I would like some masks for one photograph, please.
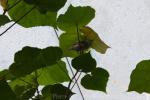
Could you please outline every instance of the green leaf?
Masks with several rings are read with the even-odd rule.
[[[71,34],[65,33],[63,34],[59,37],[60,39],[59,38],[60,42],[60,47],[63,51],[64,56],[67,57],[76,57],[78,54],[79,53],[75,51],[70,49],[77,41],[77,35],[75,34]]]
[[[43,88],[42,92],[43,96],[43,100],[69,100],[70,97],[74,94],[71,90],[66,87],[62,86],[64,85],[58,84],[54,84],[56,85],[49,85]]]
[[[89,74],[85,75],[81,80],[81,84],[84,88],[92,90],[96,90],[106,92],[106,88],[108,80],[109,74],[107,71],[101,68],[96,68],[92,73],[91,71],[91,75]]]
[[[138,63],[136,67],[133,71],[130,77],[131,80],[130,83],[128,90],[130,92],[131,91],[135,91],[139,93],[141,93],[145,92],[150,93],[150,86],[149,88],[150,80],[150,60],[143,60],[145,61],[140,61],[142,62]]]
[[[9,22],[10,22],[9,18],[5,15],[0,15],[0,26],[4,25]]]
[[[87,27],[83,27],[80,31],[83,33],[84,33],[85,38],[88,40],[92,41],[91,46],[92,48],[96,50],[96,51],[102,53],[103,54],[108,50],[106,49],[110,48],[108,45],[103,42],[95,31],[89,27],[85,26]]]
[[[5,80],[0,80],[0,99],[3,100],[17,100],[16,96],[11,89],[8,84]]]
[[[63,53],[61,49],[58,47],[48,47],[44,49],[43,49],[41,53],[41,54],[43,57],[42,56],[43,60],[44,64],[45,62],[45,66],[47,66],[52,65],[57,63],[57,61],[59,61],[62,57]]]
[[[39,69],[38,72],[39,77],[38,78],[38,83],[41,85],[52,85],[53,84],[65,82],[70,80],[67,69],[66,70],[66,66],[64,62],[60,61],[58,63],[51,66]]]
[[[57,23],[58,21],[58,27],[62,30],[68,32],[72,32],[70,33],[75,32],[77,31],[77,25],[79,29],[88,24],[95,16],[95,10],[92,8],[88,6],[86,7],[79,7],[81,6],[77,7],[73,7],[72,4],[68,9],[66,13],[65,14],[61,14],[58,18]]]
[[[36,6],[37,6],[40,11],[45,11],[43,12],[49,11],[56,12],[61,8],[63,7],[67,0],[24,0],[26,3],[35,5]]]
[[[51,65],[56,64],[56,62],[60,60],[62,56],[62,52],[60,48],[56,47],[50,47],[43,49],[34,48],[30,47],[24,47],[23,49],[15,54],[15,58],[14,60],[15,62],[11,65],[9,69],[13,75],[17,76],[18,77],[24,76],[31,73],[36,70],[41,68],[46,67]]]
[[[16,21],[22,17],[22,16],[27,15],[20,21],[17,23],[24,27],[29,28],[27,27],[43,26],[52,26],[56,27],[56,22],[57,12],[61,7],[65,5],[66,1],[66,0],[34,0],[33,3],[35,3],[35,1],[38,1],[40,4],[37,5],[37,4],[32,5],[32,1],[30,5],[28,2],[30,0],[22,0],[21,2],[16,5],[12,9],[8,11],[10,17],[15,21]],[[14,5],[17,1],[18,0],[9,0],[9,5]],[[26,15],[27,11],[28,12],[33,8],[34,8],[31,12]]]
[[[81,55],[77,57],[72,60],[72,65],[76,70],[80,71],[85,72],[85,73],[90,72],[96,68],[96,63],[95,59],[93,59],[90,53],[84,53],[86,54],[81,54]]]
[[[42,67],[43,66],[44,66],[38,58],[39,58],[39,53],[40,55],[41,50],[37,48],[25,47],[20,51],[15,54],[14,62],[15,61],[10,67],[9,69],[12,74],[18,77],[24,76],[31,73],[35,70]]]

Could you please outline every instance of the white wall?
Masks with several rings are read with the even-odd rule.
[[[149,53],[150,45],[150,1],[148,0],[70,0],[66,6],[67,7],[71,2],[75,5],[89,5],[96,9],[96,15],[95,19],[91,22],[89,26],[90,26],[96,30],[104,41],[111,46],[111,47],[105,55],[99,54],[93,51],[93,56],[97,58],[98,65],[108,70],[110,74],[110,77],[107,89],[108,93],[106,94],[101,92],[91,91],[86,90],[82,88],[82,90],[85,96],[86,100],[150,100],[147,94],[137,94],[136,92],[132,92],[128,93],[127,91],[130,79],[130,75],[132,71],[135,67],[138,62],[145,59],[150,59],[150,51]],[[28,29],[21,28],[18,24],[12,29],[8,31],[4,36],[0,37],[0,65],[1,69],[8,67],[13,61],[13,56],[15,52],[19,50],[24,46],[28,45],[29,46],[39,47],[43,48],[52,45],[58,45],[58,42],[53,30],[49,29],[49,27],[44,27]],[[74,96],[73,95],[72,100],[82,100],[80,95],[78,94]],[[0,33],[4,31],[10,24],[8,24],[1,28],[0,29]],[[78,92],[77,88],[74,90]]]

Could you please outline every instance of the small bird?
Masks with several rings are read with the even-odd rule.
[[[74,50],[79,52],[82,51],[89,49],[90,46],[92,41],[87,40],[83,40],[83,41],[78,42],[74,44],[73,45],[70,49],[70,50]]]

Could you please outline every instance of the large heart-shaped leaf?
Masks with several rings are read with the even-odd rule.
[[[49,66],[55,64],[60,60],[62,56],[62,52],[60,48],[56,47],[50,47],[43,49],[28,47],[24,47],[23,49],[15,54],[15,60],[14,58],[15,62],[9,67],[11,68],[9,68],[12,74],[18,77],[24,76],[31,73],[36,70],[40,68]]]
[[[39,75],[37,79],[38,79],[38,83],[41,85],[49,85],[59,83],[65,82],[70,80],[67,69],[66,70],[66,66],[64,62],[60,61],[58,63],[48,67],[42,68],[38,70],[38,75]]]
[[[9,22],[10,22],[9,18],[5,15],[0,15],[0,26],[4,25]]]
[[[43,88],[42,92],[43,98],[43,100],[69,100],[70,97],[74,94],[71,90],[66,87],[62,86],[64,85],[58,84],[54,84],[56,85],[49,85]]]
[[[136,67],[133,71],[130,78],[131,79],[128,91],[135,91],[139,93],[141,93],[145,92],[150,93],[150,86],[149,88],[150,80],[150,60],[143,60],[145,61],[140,61],[142,62],[138,63]]]
[[[84,27],[80,30],[83,34],[84,33],[85,38],[88,40],[92,41],[91,46],[92,48],[96,50],[96,51],[101,53],[104,54],[108,48],[110,48],[108,45],[103,42],[95,31],[89,27]]]
[[[21,17],[25,15],[25,17],[17,23],[24,27],[28,27],[43,26],[56,26],[56,22],[57,12],[66,2],[66,0],[39,0],[37,1],[41,3],[41,4],[32,5],[32,2],[34,3],[38,0],[32,0],[31,4],[30,4],[26,1],[30,1],[28,0],[23,0],[14,7],[10,10],[9,9],[9,14],[11,18],[15,21],[16,21],[21,18]],[[9,5],[14,5],[17,1],[18,0],[9,0]],[[30,13],[26,14],[26,13],[30,11]],[[44,5],[42,4],[46,4],[46,6]],[[32,11],[29,10],[33,9]],[[44,9],[44,14],[43,12]],[[40,5],[40,9],[39,7]],[[45,11],[46,9],[46,13]]]
[[[95,10],[90,7],[86,6],[88,7],[79,7],[81,6],[77,7],[73,7],[72,4],[68,9],[66,13],[65,14],[61,14],[58,18],[58,20],[57,20],[59,28],[62,30],[70,33],[78,31],[77,30],[77,26],[80,30],[80,28],[88,24],[95,16]]]
[[[0,99],[3,100],[17,100],[16,96],[8,84],[5,80],[0,80]]]
[[[95,59],[93,59],[90,53],[84,53],[86,54],[81,54],[81,55],[77,57],[72,60],[72,65],[75,69],[79,71],[85,72],[87,72],[85,73],[90,72],[96,68],[96,63]]]
[[[86,75],[82,78],[81,83],[84,88],[92,90],[96,90],[106,92],[106,88],[108,80],[109,74],[107,71],[101,68],[97,68],[93,71],[92,71],[91,75],[89,74]]]

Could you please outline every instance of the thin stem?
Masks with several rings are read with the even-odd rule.
[[[80,89],[79,86],[80,85],[76,83],[78,83],[78,81],[82,73],[83,72],[81,72],[78,77],[75,81],[74,85],[71,87],[71,91],[73,89],[76,84],[77,84],[78,85],[77,86],[79,89],[79,91],[81,95],[83,100],[85,100],[84,96],[81,90],[81,87]]]
[[[77,35],[78,41],[80,44],[80,36],[79,31],[78,24],[76,24],[77,30]]]
[[[70,63],[69,64],[69,60],[68,57],[65,57],[66,60],[70,69],[73,76],[74,76],[74,73]],[[54,28],[53,28],[56,36],[57,36],[58,41],[59,39],[59,37],[56,29]]]
[[[83,52],[80,44],[80,36],[78,24],[76,24],[77,30],[77,34],[79,46],[81,50],[79,52],[80,56]],[[78,88],[79,86],[79,84],[77,84],[80,77],[82,73],[83,72],[81,72],[77,79],[76,79],[74,84],[71,89],[72,90],[75,85],[76,83]],[[85,100],[82,92],[81,91],[80,87],[79,90],[83,100]]]
[[[7,11],[8,10],[4,10],[3,15],[5,15]]]
[[[69,60],[68,57],[65,57],[66,60],[70,69],[73,76],[74,76],[74,73],[70,63],[69,64]],[[57,36],[58,41],[59,39],[59,37],[56,29],[54,28],[53,28],[56,36]]]
[[[35,7],[36,6],[33,7],[26,13],[21,17],[14,23],[10,26],[3,32],[0,34],[1,37],[3,35],[16,24],[20,21],[32,11]]]
[[[38,99],[40,96],[40,92],[38,88],[39,86],[38,79],[37,81],[38,76],[37,69],[35,72],[35,77],[36,89]]]
[[[80,42],[81,42],[80,39],[80,35],[79,31],[78,24],[76,24],[77,30],[77,37],[80,50],[79,51],[80,56],[82,53],[83,53]]]
[[[78,81],[82,73],[81,71],[79,75],[77,78],[77,79],[71,88],[71,90],[72,90]]]
[[[74,73],[70,63],[68,57],[65,57],[66,60],[70,69],[73,76],[74,76]]]
[[[71,84],[74,79],[77,75],[79,71],[77,71],[74,75],[70,81],[68,85],[68,89],[70,89]]]
[[[59,37],[56,29],[54,28],[53,28],[56,36],[57,36],[58,41],[59,39]]]
[[[75,75],[72,68],[70,63],[68,57],[65,57],[66,60],[70,69],[73,76],[75,76]],[[83,100],[85,100],[82,92],[78,83],[79,82],[76,82],[78,88]],[[59,39],[58,34],[55,28],[54,29],[55,33],[59,41]],[[78,81],[76,80],[78,79],[74,78],[76,81]]]

